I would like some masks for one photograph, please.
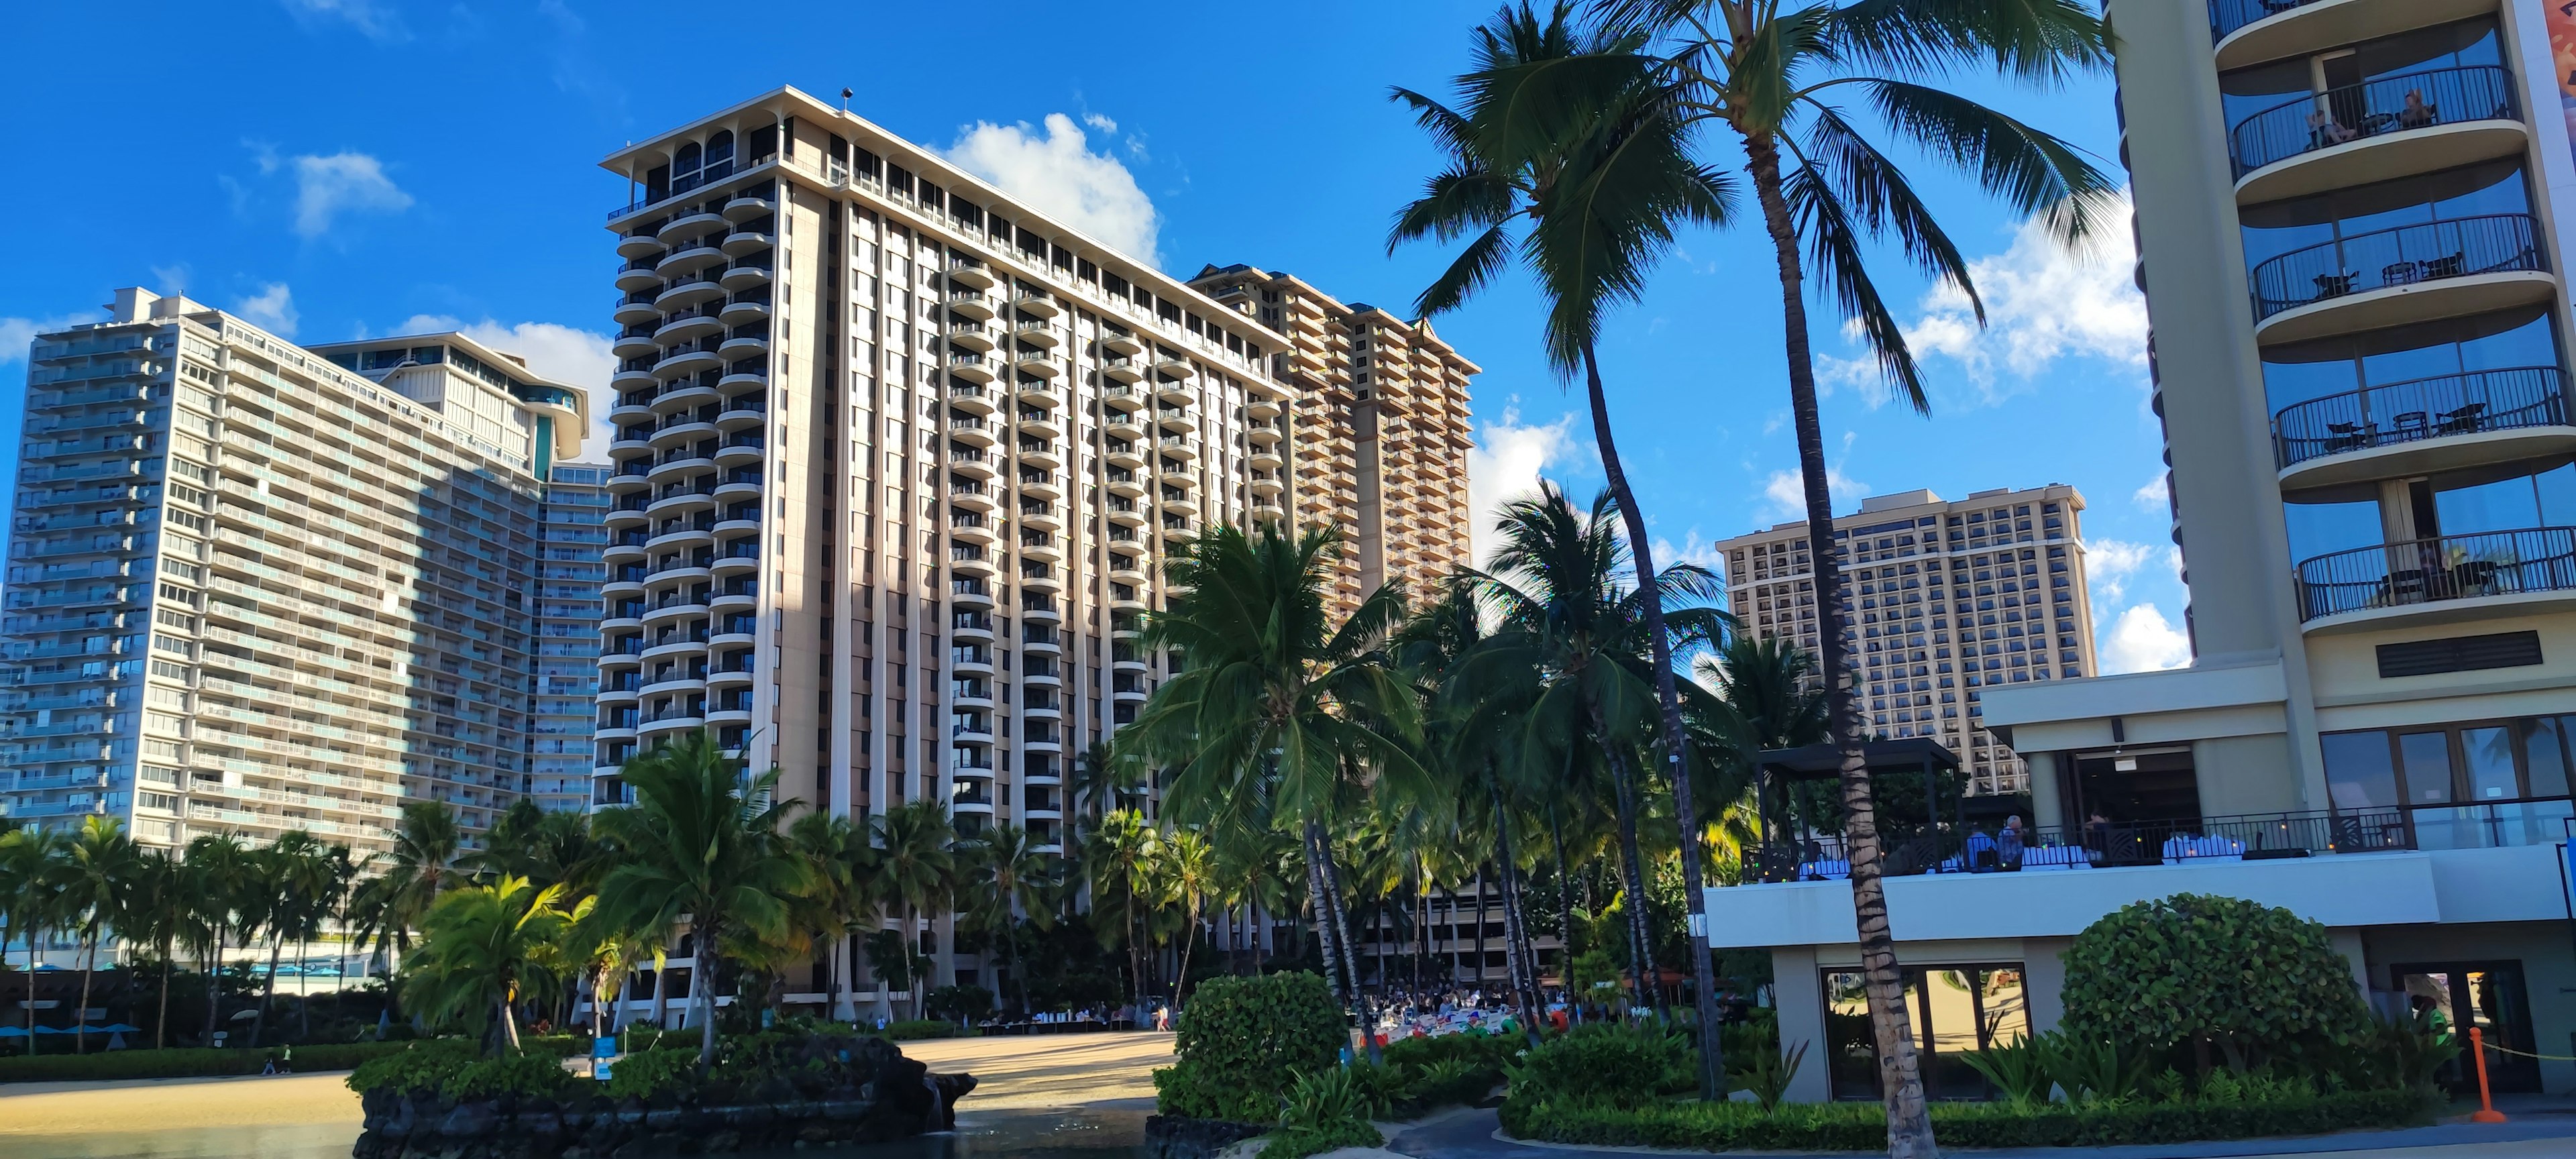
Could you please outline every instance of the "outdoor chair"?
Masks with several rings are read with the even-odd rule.
[[[2461,276],[2465,268],[2465,254],[2460,251],[2448,256],[2420,261],[2415,264],[2418,268],[2415,280],[2422,281]]]
[[[2418,280],[2421,264],[2413,261],[2401,261],[2385,265],[2382,270],[2383,285],[2391,286],[2409,284]]]
[[[2347,272],[2338,274],[2317,274],[2313,279],[2318,291],[2315,300],[2344,296],[2352,292],[2354,284],[2358,277],[2357,273]]]
[[[2400,413],[2394,417],[2393,424],[2401,441],[2423,437],[2428,421],[2428,411],[2408,411]]]
[[[2446,434],[2472,433],[2482,428],[2481,419],[2488,406],[2481,402],[2472,402],[2456,409],[2440,413],[2440,432]]]

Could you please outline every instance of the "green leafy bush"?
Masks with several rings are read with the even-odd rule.
[[[2119,1102],[2072,1104],[1935,1103],[1930,1109],[1936,1136],[1948,1148],[2069,1147],[2299,1135],[2429,1122],[2435,1104],[2417,1091],[2350,1091],[2325,1095],[2277,1090],[2265,1098],[2154,1104]],[[1885,1147],[1885,1119],[1878,1103],[1785,1104],[1769,1112],[1749,1103],[1668,1102],[1627,1109],[1570,1105],[1523,1098],[1517,1090],[1502,1108],[1503,1129],[1514,1137],[1585,1146],[1638,1146],[1715,1151],[1875,1151]]]
[[[351,1090],[362,1094],[370,1090],[386,1089],[402,1095],[439,1092],[460,1071],[475,1062],[478,1054],[475,1044],[463,1039],[434,1039],[387,1045],[394,1048],[358,1066],[344,1082]]]
[[[457,1070],[440,1085],[440,1094],[449,1100],[490,1099],[506,1094],[524,1098],[554,1098],[563,1095],[573,1084],[573,1077],[563,1068],[561,1055],[551,1053],[523,1053],[497,1058],[478,1059]]]
[[[1506,1069],[1517,1062],[1527,1040],[1517,1035],[1482,1035],[1461,1033],[1394,1040],[1381,1049],[1386,1070],[1393,1076],[1394,1101],[1408,1117],[1441,1106],[1473,1103],[1483,1098],[1505,1078]]]
[[[1574,1106],[1633,1108],[1657,1101],[1678,1075],[1686,1085],[1696,1085],[1689,1047],[1683,1039],[1652,1027],[1593,1023],[1552,1039],[1531,1051],[1512,1073],[1513,1096]]]
[[[908,1020],[893,1022],[885,1030],[885,1037],[897,1041],[908,1041],[971,1036],[972,1032],[964,1029],[953,1022],[935,1019],[922,1020]]]
[[[634,1098],[648,1100],[665,1095],[675,1095],[694,1088],[697,1080],[697,1052],[692,1049],[678,1049],[676,1043],[672,1049],[655,1049],[629,1054],[615,1061],[604,1093],[612,1099]]]
[[[1290,1088],[1299,1073],[1314,1073],[1338,1064],[1340,1051],[1350,1040],[1343,1011],[1320,975],[1291,972],[1263,977],[1210,979],[1198,990],[1176,1037],[1176,1065],[1155,1072],[1159,1108],[1162,1114],[1252,1122],[1269,1121],[1278,1114],[1280,1094]]]
[[[1961,1060],[2001,1091],[2008,1103],[2018,1106],[2049,1102],[2055,1082],[2039,1045],[2031,1040],[2024,1040],[1961,1053]]]
[[[1371,1124],[1365,1121],[1339,1120],[1317,1127],[1284,1129],[1271,1135],[1260,1153],[1261,1159],[1297,1159],[1347,1147],[1375,1147],[1385,1142],[1382,1134]]]
[[[1751,1091],[1758,1105],[1767,1110],[1781,1105],[1808,1049],[1808,1044],[1802,1040],[1786,1051],[1766,1045],[1756,1048],[1754,1053],[1744,1055],[1728,1054],[1727,1059],[1741,1080],[1735,1087]]]
[[[2274,1057],[2349,1047],[2367,1038],[2370,1022],[2347,960],[2334,949],[2323,926],[2284,909],[2221,896],[2178,894],[2158,901],[2134,903],[2091,924],[2065,952],[2064,1026],[2092,1040],[2126,1040],[2151,1049],[2206,1042],[2239,1074],[2266,1066]]]
[[[270,1059],[280,1059],[296,1071],[305,1073],[346,1070],[376,1058],[402,1051],[408,1042],[367,1042],[294,1045],[290,1055],[282,1049],[196,1048],[131,1049],[113,1052],[99,1051],[95,1042],[89,1055],[28,1055],[0,1052],[0,1083],[30,1081],[90,1081],[243,1075],[260,1073]]]
[[[2149,1095],[2150,1081],[2159,1059],[2156,1054],[2108,1037],[2089,1037],[2064,1028],[2042,1035],[2032,1044],[2044,1070],[2075,1101],[2124,1099]]]

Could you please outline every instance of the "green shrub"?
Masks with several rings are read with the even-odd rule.
[[[1313,1073],[1336,1065],[1350,1035],[1344,1013],[1320,975],[1291,972],[1257,978],[1212,978],[1198,990],[1176,1037],[1176,1065],[1155,1072],[1159,1109],[1163,1114],[1254,1122],[1268,1121],[1278,1114],[1280,1095],[1291,1087],[1299,1073]]]
[[[1407,1118],[1440,1106],[1473,1103],[1485,1097],[1505,1076],[1507,1069],[1518,1061],[1526,1040],[1520,1036],[1461,1034],[1396,1039],[1383,1048],[1384,1069],[1392,1075],[1393,1099]]]
[[[573,1083],[573,1076],[564,1069],[561,1056],[550,1053],[521,1053],[498,1058],[478,1059],[460,1068],[440,1086],[440,1094],[449,1100],[488,1099],[507,1094],[525,1098],[556,1098],[567,1092]]]
[[[1272,1134],[1260,1153],[1260,1159],[1297,1159],[1347,1147],[1377,1147],[1385,1141],[1382,1135],[1370,1122],[1341,1120],[1312,1128],[1288,1128]]]
[[[90,1081],[222,1076],[256,1074],[273,1058],[281,1058],[299,1073],[352,1069],[366,1061],[402,1050],[406,1042],[369,1042],[296,1045],[289,1052],[281,1048],[249,1049],[186,1048],[134,1049],[78,1055],[28,1055],[0,1052],[0,1083],[30,1081]]]
[[[455,1076],[476,1061],[478,1052],[472,1042],[462,1039],[435,1039],[393,1044],[391,1050],[356,1067],[344,1082],[352,1091],[363,1094],[371,1090],[385,1089],[400,1095],[439,1092]]]
[[[1808,1044],[1802,1041],[1785,1051],[1766,1045],[1755,1048],[1755,1053],[1741,1056],[1728,1054],[1728,1061],[1734,1065],[1741,1082],[1730,1089],[1744,1089],[1753,1093],[1757,1105],[1767,1110],[1780,1106],[1807,1053]]]
[[[2429,1122],[2435,1104],[2415,1091],[2360,1091],[2324,1095],[2277,1092],[2261,1100],[2067,1104],[1936,1103],[1930,1108],[1936,1136],[1947,1148],[2084,1147],[2311,1134]],[[1878,1103],[1785,1104],[1769,1113],[1750,1103],[1673,1102],[1628,1109],[1575,1106],[1525,1099],[1517,1092],[1504,1103],[1501,1118],[1505,1131],[1514,1137],[1585,1146],[1635,1146],[1716,1151],[1875,1151],[1885,1147],[1885,1119]]]
[[[1297,1074],[1284,1099],[1277,1121],[1282,1128],[1317,1128],[1341,1120],[1367,1121],[1387,1114],[1392,1107],[1383,1068],[1361,1063],[1350,1066],[1330,1066],[1317,1071]]]
[[[520,1040],[520,1051],[527,1054],[544,1054],[559,1058],[589,1055],[592,1040],[588,1034],[566,1034],[523,1035]]]
[[[893,1022],[885,1029],[885,1037],[897,1041],[908,1041],[971,1036],[972,1032],[964,1029],[953,1022],[934,1019],[922,1020],[908,1020]]]
[[[2044,1034],[2031,1044],[2041,1065],[2059,1088],[2063,1088],[2069,1098],[2077,1101],[2122,1099],[2147,1096],[2150,1092],[2150,1080],[2159,1058],[2154,1052],[2135,1047],[2112,1038],[2090,1038],[2064,1028]]]
[[[654,1049],[628,1054],[614,1062],[610,1079],[604,1086],[604,1094],[613,1099],[635,1098],[649,1100],[662,1095],[675,1095],[694,1088],[697,1081],[698,1055],[696,1049],[677,1049]]]
[[[1687,1083],[1696,1085],[1692,1056],[1685,1040],[1652,1027],[1594,1024],[1574,1029],[1531,1050],[1512,1074],[1513,1096],[1574,1106],[1634,1108],[1658,1100],[1679,1071]]]
[[[2358,1044],[2369,1034],[2369,1018],[2346,959],[2334,949],[2323,926],[2284,909],[2235,898],[2179,893],[2159,901],[2134,903],[2091,924],[2065,952],[2064,1026],[2092,1040],[2118,1039],[2154,1049],[2206,1042],[2239,1074],[2260,1068],[2284,1054],[2313,1054]]]

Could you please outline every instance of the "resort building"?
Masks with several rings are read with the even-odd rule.
[[[2171,671],[1987,687],[1982,719],[2028,763],[2033,813],[2014,872],[1952,873],[1939,850],[1898,869],[1886,892],[1937,1096],[1976,1097],[1983,1084],[1945,1059],[1991,1039],[2054,1026],[2067,939],[2121,904],[2184,892],[2230,895],[2288,907],[2326,926],[2381,1011],[2428,1010],[2453,1027],[2482,1029],[2497,1090],[2576,1090],[2576,1065],[2561,1060],[2576,1029],[2576,968],[2561,861],[2576,740],[2576,426],[2570,422],[2566,346],[2576,189],[2562,81],[2571,19],[2541,0],[2112,0],[2122,123],[2170,485],[2190,599],[2191,666]],[[1721,944],[1772,947],[1783,1040],[1815,1040],[1833,1062],[1798,1079],[1802,1097],[1876,1098],[1865,1019],[1859,1013],[1849,892],[1830,856],[1775,858],[1773,881],[1710,892]]]
[[[1333,589],[1336,614],[1345,613],[1383,583],[1399,579],[1419,591],[1472,562],[1466,460],[1474,441],[1468,391],[1478,368],[1437,337],[1427,320],[1409,321],[1367,304],[1344,304],[1291,275],[1236,264],[1204,267],[1190,285],[1271,330],[1281,348],[1272,355],[1274,376],[1293,393],[1290,435],[1300,525],[1342,527],[1350,540]]]
[[[1864,728],[1874,737],[1935,739],[1957,754],[1971,794],[2000,795],[2028,792],[2027,766],[2005,743],[1982,728],[1982,690],[1999,686],[2097,675],[2094,634],[2080,521],[2084,500],[2071,486],[2054,484],[2023,490],[1993,489],[1948,502],[1926,489],[1866,498],[1856,514],[1835,520],[1846,634]],[[1811,658],[1821,655],[1807,525],[1799,520],[1720,542],[1729,606],[1754,636],[1793,642]]]
[[[593,741],[604,580],[605,514],[612,501],[606,486],[611,468],[603,465],[558,463],[552,467],[544,490],[541,531],[532,602],[536,628],[531,737],[531,798],[547,811],[585,811],[591,807],[594,768]]]
[[[1302,404],[1271,370],[1282,340],[1255,320],[1023,204],[865,120],[785,87],[621,149],[603,162],[631,188],[607,222],[618,257],[611,492],[593,802],[622,802],[621,761],[671,735],[707,726],[757,768],[779,767],[782,793],[858,823],[905,801],[941,801],[964,832],[1007,821],[1060,849],[1069,761],[1131,717],[1168,669],[1134,644],[1135,616],[1162,605],[1169,549],[1212,523],[1288,522],[1302,497],[1281,445]],[[886,1000],[853,941],[789,978],[790,1000],[842,1012]],[[975,955],[954,953],[945,918],[925,941],[932,985],[995,982]]]
[[[147,846],[175,847],[200,834],[231,833],[257,843],[299,829],[365,856],[388,848],[402,802],[429,798],[453,804],[470,848],[506,805],[528,790],[534,619],[529,608],[546,474],[555,459],[578,453],[587,418],[583,394],[457,333],[304,349],[198,302],[120,289],[105,321],[38,335],[30,352],[24,450],[15,493],[0,674],[0,800],[12,820],[69,828],[87,814],[117,817]]]

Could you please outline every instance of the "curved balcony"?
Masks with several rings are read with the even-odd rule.
[[[656,262],[649,258],[628,263],[620,267],[614,279],[614,284],[620,291],[635,294],[658,289],[662,286],[664,279],[656,269]]]
[[[990,320],[995,314],[995,303],[992,297],[979,290],[953,290],[946,297],[946,307],[956,316],[982,321]]]
[[[647,550],[655,552],[692,549],[703,546],[710,546],[712,542],[712,526],[685,525],[655,534],[646,542]]]
[[[763,230],[738,227],[723,237],[721,247],[725,254],[735,257],[748,256],[774,246],[776,238],[770,233]]]
[[[989,512],[994,508],[993,495],[980,483],[968,483],[961,481],[952,484],[949,490],[948,499],[952,506],[960,510],[981,513]]]
[[[1015,384],[1015,396],[1021,403],[1052,410],[1063,402],[1060,388],[1053,382],[1022,380]]]
[[[1013,369],[1017,372],[1050,379],[1062,373],[1062,366],[1052,353],[1044,351],[1023,351],[1016,352],[1012,360]]]
[[[981,482],[993,479],[995,475],[993,463],[980,449],[964,447],[952,447],[947,460],[947,467],[952,476],[959,479]]]
[[[758,570],[759,552],[756,540],[747,540],[720,550],[712,561],[708,570],[711,577],[729,576],[738,573]]]
[[[970,545],[957,545],[950,548],[949,567],[955,576],[975,578],[990,577],[995,571],[992,555],[980,546]]]
[[[757,356],[765,356],[769,348],[767,335],[756,334],[729,334],[718,349],[721,357],[728,361]]]
[[[657,238],[666,246],[685,238],[693,238],[706,233],[726,229],[730,224],[719,212],[702,211],[675,217],[665,222],[657,232]]]
[[[997,424],[982,416],[960,416],[952,415],[946,425],[947,434],[953,442],[978,448],[987,448],[994,444]]]
[[[2500,214],[2457,218],[2354,235],[2276,256],[2255,267],[2250,277],[2258,341],[2267,344],[2315,338],[2419,320],[2500,309],[2547,300],[2555,293],[2534,219],[2528,214]]]
[[[956,580],[952,582],[951,602],[959,608],[984,608],[993,606],[995,601],[989,586],[978,581]]]
[[[1052,348],[1061,343],[1063,339],[1060,331],[1046,322],[1032,319],[1020,321],[1013,328],[1013,335],[1026,343]]]
[[[670,418],[717,400],[719,396],[716,386],[703,375],[696,378],[674,381],[663,387],[654,397],[651,404],[656,414]]]
[[[1034,467],[1050,472],[1061,469],[1063,465],[1059,444],[1052,442],[1032,445],[1024,441],[1017,449],[1017,460],[1023,467]]]
[[[726,264],[727,257],[720,245],[721,235],[711,234],[680,243],[667,253],[655,260],[654,272],[666,278],[676,278]]]
[[[712,727],[748,724],[751,719],[751,711],[748,701],[741,701],[739,707],[719,707],[708,710],[705,722]]]
[[[1113,467],[1129,469],[1141,469],[1145,463],[1142,441],[1110,442],[1104,452],[1107,463]]]
[[[684,592],[665,596],[655,602],[653,606],[645,610],[642,618],[647,625],[656,626],[684,619],[703,617],[708,613],[707,605],[694,599]]]
[[[654,296],[654,306],[667,313],[725,296],[725,288],[710,274],[700,273],[677,278]]]
[[[2255,204],[2521,154],[2527,144],[2510,71],[2498,66],[2467,66],[2404,74],[2300,96],[2249,116],[2230,129],[2239,204]]]
[[[1159,378],[1155,384],[1156,394],[1162,403],[1177,406],[1184,406],[1195,400],[1195,395],[1185,378]]]
[[[1145,521],[1145,514],[1131,505],[1124,507],[1111,507],[1107,512],[1107,518],[1112,524],[1124,527],[1133,527],[1142,526]]]
[[[642,292],[622,297],[613,305],[612,318],[622,326],[650,326],[661,319],[661,310],[655,304],[656,293]]]
[[[989,547],[994,541],[993,529],[989,526],[981,523],[968,523],[961,520],[953,521],[947,531],[952,542]]]
[[[1281,480],[1276,475],[1255,475],[1250,482],[1250,488],[1255,497],[1274,497],[1280,494],[1283,488]],[[1273,453],[1270,457],[1272,461],[1271,466],[1275,468],[1277,456]]]
[[[655,431],[650,440],[652,446],[661,451],[689,444],[714,435],[717,430],[713,423],[699,420],[689,415],[674,415],[675,419]]]
[[[951,381],[947,391],[947,398],[953,409],[977,416],[990,415],[994,411],[997,400],[997,393],[978,383]]]
[[[1185,463],[1195,460],[1199,454],[1194,440],[1184,435],[1174,434],[1161,435],[1155,442],[1155,448],[1160,454]]]
[[[776,204],[770,189],[763,187],[753,187],[737,191],[723,206],[723,214],[729,221],[744,222],[775,212]]]
[[[1260,395],[1247,393],[1246,416],[1254,420],[1264,420],[1277,418],[1282,413],[1282,403],[1278,400]]]
[[[652,320],[624,329],[612,339],[611,354],[620,359],[652,358],[660,354],[662,345],[654,340],[654,331],[660,317],[659,310],[652,310]]]
[[[2523,367],[2435,377],[2381,385],[2297,403],[2276,414],[2272,426],[2284,490],[2336,485],[2368,479],[2420,475],[2481,463],[2576,451],[2576,427],[2569,423],[2567,374],[2557,367]]]
[[[1266,521],[1285,519],[1285,510],[1274,497],[1257,497],[1251,503],[1250,510],[1254,519]]]
[[[944,335],[952,345],[963,349],[981,352],[991,351],[995,343],[995,333],[985,322],[952,318],[944,330]]]
[[[734,667],[719,665],[711,668],[707,676],[706,682],[711,691],[719,686],[726,686],[751,683],[752,677],[747,654],[740,667]]]
[[[715,460],[719,467],[734,467],[761,462],[765,447],[759,432],[735,433],[726,439],[715,455]]]
[[[767,262],[755,259],[735,261],[727,266],[720,275],[720,284],[723,291],[740,292],[769,284],[772,274],[771,267]]]
[[[729,327],[746,325],[768,321],[771,317],[771,303],[764,297],[745,297],[727,301],[722,307],[719,316],[720,322]]]
[[[701,714],[702,710],[674,709],[665,713],[646,717],[642,723],[641,734],[649,735],[678,730],[694,730],[704,727],[707,722]]]
[[[2217,69],[2223,70],[2348,45],[2411,29],[2431,26],[2495,12],[2495,0],[2259,0],[2210,0],[2209,7]]]
[[[1121,356],[1133,355],[1143,351],[1142,343],[1130,332],[1104,326],[1097,340],[1099,348],[1106,354]]]
[[[1012,305],[1023,314],[1031,317],[1043,319],[1053,318],[1061,314],[1061,308],[1045,290],[1023,289],[1012,296]]]
[[[1063,520],[1060,512],[1052,504],[1034,509],[1023,506],[1018,518],[1019,525],[1028,529],[1052,532],[1062,532]]]
[[[1164,469],[1157,472],[1157,481],[1165,485],[1187,489],[1195,486],[1198,482],[1196,473],[1184,465],[1178,469]]]
[[[1059,481],[1060,477],[1050,474],[1034,479],[1023,479],[1019,484],[1019,492],[1022,497],[1044,500],[1051,503],[1063,499],[1062,487]]]
[[[721,367],[721,357],[712,346],[701,344],[689,344],[674,348],[654,364],[653,372],[658,378],[669,379],[687,378]]]
[[[651,257],[666,248],[655,234],[639,232],[621,235],[615,247],[615,251],[619,257],[632,260]]]
[[[977,259],[960,257],[951,259],[946,272],[949,284],[954,287],[982,290],[991,288],[996,284],[995,279],[984,263]]]
[[[946,369],[953,379],[980,384],[990,383],[994,379],[995,361],[989,356],[979,352],[951,352],[946,359]]]
[[[1065,431],[1053,415],[1041,418],[1021,417],[1017,420],[1016,430],[1021,434],[1050,441],[1063,437]]]
[[[1120,475],[1112,475],[1106,482],[1106,486],[1112,494],[1120,497],[1132,499],[1140,497],[1144,494],[1144,481],[1131,472]]]
[[[1107,577],[1114,582],[1144,586],[1149,580],[1136,556],[1124,556],[1112,555]]]
[[[746,394],[727,398],[716,419],[716,426],[719,431],[730,434],[758,427],[766,420],[766,408],[760,395]]]
[[[1102,359],[1098,365],[1100,372],[1111,381],[1118,384],[1136,384],[1143,378],[1144,368],[1131,357],[1122,356]],[[1121,392],[1113,389],[1108,393],[1111,398],[1137,397],[1129,392]]]
[[[2503,612],[2519,615],[2576,608],[2576,527],[2547,527],[2405,541],[2334,553],[2299,562],[2296,575],[2303,623],[2309,632],[2385,627],[2398,623],[2440,623],[2478,618]]]
[[[1113,411],[1104,417],[1103,433],[1110,439],[1129,441],[1139,440],[1145,437],[1145,431],[1137,417],[1131,414]]]

